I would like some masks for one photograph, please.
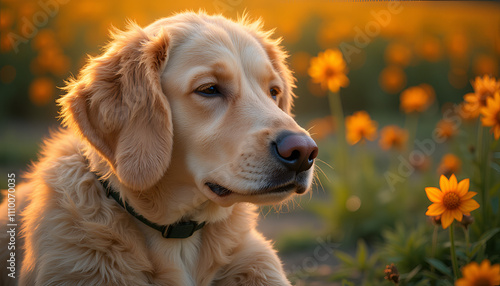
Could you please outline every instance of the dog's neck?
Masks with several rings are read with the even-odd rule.
[[[223,220],[227,218],[231,212],[233,207],[222,207],[209,200],[198,190],[195,184],[189,184],[189,182],[173,182],[166,175],[153,186],[144,190],[134,190],[122,184],[114,174],[114,172],[110,165],[99,153],[90,146],[88,144],[84,154],[88,161],[90,171],[97,174],[109,182],[112,187],[119,193],[123,200],[129,204],[140,214],[152,222],[163,225],[173,224],[180,221],[186,221],[190,220],[209,223]]]

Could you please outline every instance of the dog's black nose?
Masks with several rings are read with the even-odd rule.
[[[275,142],[273,142],[273,153],[278,160],[290,170],[299,173],[310,169],[318,153],[318,148],[314,140],[305,134],[288,132],[282,132],[277,138]]]

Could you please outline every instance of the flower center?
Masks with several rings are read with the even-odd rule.
[[[481,278],[478,278],[474,281],[472,285],[475,286],[488,286],[492,285],[489,280],[489,279],[483,277],[479,277]]]
[[[487,98],[492,97],[493,97],[493,94],[489,91],[484,91],[479,94],[479,102],[481,106],[486,106],[487,104]]]
[[[449,210],[453,210],[459,207],[460,205],[460,197],[454,192],[449,192],[445,194],[443,198],[443,205]]]
[[[393,146],[399,146],[401,145],[401,141],[400,138],[396,137],[392,137],[390,141]]]
[[[325,77],[328,78],[334,77],[336,75],[336,71],[333,67],[329,66],[327,66],[324,71],[325,73]]]

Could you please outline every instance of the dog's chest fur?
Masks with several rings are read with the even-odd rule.
[[[192,237],[181,239],[166,239],[160,236],[159,232],[146,226],[138,222],[138,226],[145,235],[148,247],[148,253],[153,263],[153,267],[158,267],[157,272],[154,276],[154,280],[162,280],[163,275],[171,276],[174,273],[178,273],[178,281],[184,281],[178,285],[194,286],[198,284],[194,280],[197,276],[197,268],[199,260],[201,241],[201,235],[199,231],[194,233]]]

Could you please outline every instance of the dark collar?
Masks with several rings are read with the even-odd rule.
[[[98,179],[104,188],[106,192],[106,197],[111,197],[130,214],[146,225],[160,232],[164,238],[187,238],[193,235],[194,232],[202,228],[205,224],[205,222],[200,223],[193,221],[182,222],[178,222],[174,224],[168,225],[159,225],[150,221],[141,215],[135,212],[133,208],[122,200],[119,193],[112,189],[112,188],[108,181],[103,181]]]

